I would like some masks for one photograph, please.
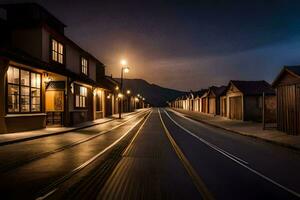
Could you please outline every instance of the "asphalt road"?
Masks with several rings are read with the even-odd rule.
[[[225,131],[221,129],[211,127],[189,119],[170,111],[163,111],[163,118],[172,135],[191,163],[210,191],[216,199],[299,199],[300,185],[299,181],[300,177],[299,169],[300,165],[300,153],[295,151],[275,145]]]
[[[298,199],[300,191],[300,153],[295,151],[251,138],[232,133],[191,120],[178,113],[168,110],[154,108],[150,114],[145,113],[134,117],[129,121],[123,120],[109,123],[57,136],[42,138],[17,144],[0,147],[0,191],[3,199],[34,199],[38,197],[42,199],[252,199]],[[71,173],[75,170],[82,170],[77,173]]]
[[[139,113],[131,118],[125,123],[126,120],[120,120],[114,121],[69,133],[47,137],[0,147],[0,168],[5,169],[0,172],[0,195],[6,199],[32,199],[36,198],[40,191],[70,173],[101,152],[123,136],[130,130],[136,127],[138,121],[143,119],[147,113]],[[32,159],[38,155],[38,159]],[[92,140],[88,138],[93,137]]]

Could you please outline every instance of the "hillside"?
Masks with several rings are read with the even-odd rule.
[[[155,84],[151,84],[146,81],[142,79],[124,79],[124,92],[127,88],[131,90],[133,94],[140,94],[144,97],[145,97],[147,102],[151,104],[153,106],[157,106],[157,107],[161,106],[165,106],[167,101],[175,98],[184,94],[185,92],[180,91],[172,89],[162,87]],[[120,81],[120,78],[115,80]]]

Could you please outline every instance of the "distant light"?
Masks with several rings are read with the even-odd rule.
[[[126,66],[127,64],[127,60],[123,59],[120,61],[120,63],[122,66]]]
[[[145,98],[141,99],[144,101],[145,101]]]
[[[127,67],[125,68],[124,69],[124,73],[129,73],[129,68]]]
[[[109,94],[107,97],[107,99],[110,99],[111,98]]]
[[[137,97],[140,97],[140,94],[138,94]]]
[[[135,100],[137,102],[140,100],[136,97]]]
[[[126,91],[128,95],[129,94],[132,92],[129,90]]]
[[[120,92],[118,95],[118,98],[122,98],[123,96],[122,92],[121,94]]]
[[[117,86],[116,85],[115,90],[119,90],[119,86]]]

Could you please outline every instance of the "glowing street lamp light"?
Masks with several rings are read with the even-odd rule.
[[[120,61],[120,63],[122,66],[126,66],[127,64],[127,60],[123,59]]]
[[[123,94],[122,93],[118,93],[118,98],[122,98],[123,96]]]
[[[123,59],[120,61],[121,67],[122,65],[121,72],[121,79],[120,88],[122,94],[123,92],[123,79],[124,73],[129,73],[129,67],[127,65],[127,60]],[[121,119],[122,107],[122,102],[120,97],[119,99],[119,119]]]
[[[129,73],[129,67],[125,67],[123,68],[124,72],[125,73]]]
[[[128,90],[125,92],[129,95],[131,92],[132,91]]]

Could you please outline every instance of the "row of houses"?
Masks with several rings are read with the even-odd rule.
[[[66,25],[59,20],[45,9],[37,4],[33,3],[24,3],[22,4],[12,4],[0,5],[1,16],[0,23],[0,133],[15,132],[42,128],[55,125],[68,126],[109,116],[118,112],[118,92],[117,90],[119,83],[110,76],[105,76],[105,65],[94,56],[82,48],[64,34]],[[125,96],[128,105],[125,111],[131,111],[139,105],[134,98]]]
[[[185,95],[175,99],[169,103],[170,107],[205,113],[212,115],[219,115],[226,118],[234,120],[251,121],[255,121],[267,123],[277,123],[278,129],[293,135],[300,134],[300,66],[288,66],[283,68],[279,75],[271,85],[265,81],[248,81],[232,80],[225,86],[218,87],[214,86],[194,92],[190,92]]]

